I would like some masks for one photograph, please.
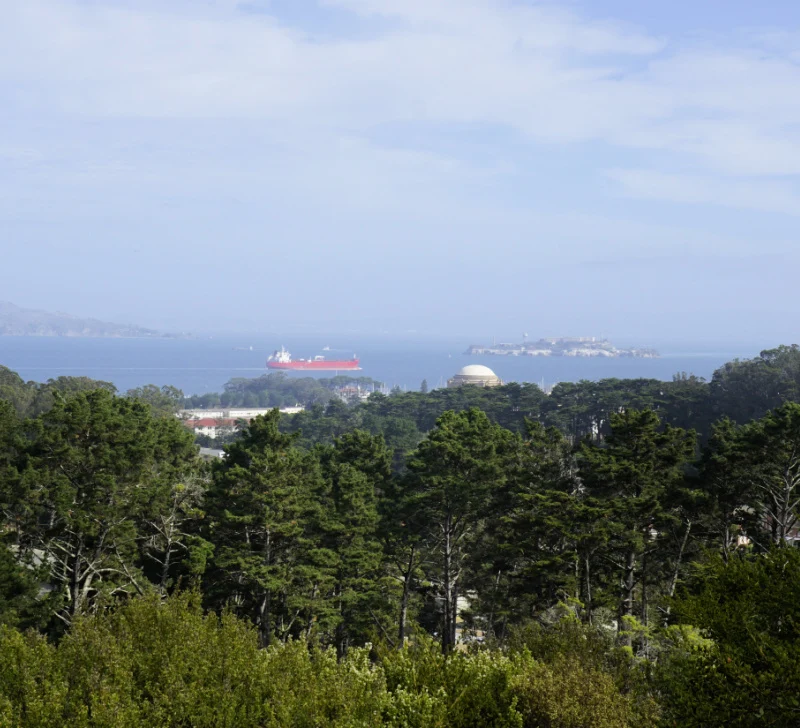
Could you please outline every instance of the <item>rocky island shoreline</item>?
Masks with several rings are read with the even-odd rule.
[[[526,337],[522,343],[494,343],[490,345],[471,344],[464,353],[469,355],[516,356],[577,357],[600,357],[615,358],[622,357],[645,358],[659,358],[659,353],[653,348],[619,348],[606,339],[600,339],[593,337],[561,338],[543,338],[536,341],[528,341]]]

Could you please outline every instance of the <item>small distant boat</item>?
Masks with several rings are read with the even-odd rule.
[[[360,370],[359,359],[354,355],[352,359],[346,360],[328,360],[323,356],[316,356],[311,359],[303,359],[293,360],[290,353],[283,347],[275,351],[268,359],[266,365],[268,369],[299,371],[346,371]]]

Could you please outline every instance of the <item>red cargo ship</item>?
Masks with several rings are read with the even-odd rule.
[[[306,359],[292,360],[290,353],[282,347],[276,351],[268,358],[266,366],[270,369],[301,371],[327,371],[360,370],[359,359],[354,356],[348,360],[328,360],[323,356],[317,356],[312,359]]]

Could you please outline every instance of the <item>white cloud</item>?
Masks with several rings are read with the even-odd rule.
[[[87,3],[72,0],[27,0],[0,8],[0,104],[19,118],[43,117],[109,121],[148,120],[185,122],[212,119],[264,124],[273,140],[284,137],[297,158],[307,149],[321,150],[319,165],[297,165],[317,171],[307,186],[320,187],[326,174],[360,183],[372,204],[408,189],[415,174],[424,190],[486,174],[463,150],[416,152],[413,139],[399,131],[390,150],[366,141],[375,129],[390,125],[473,125],[504,130],[536,144],[600,143],[636,155],[671,155],[667,171],[662,156],[649,163],[655,171],[631,170],[614,173],[629,195],[673,201],[736,205],[769,212],[789,213],[794,202],[791,188],[722,181],[730,177],[797,176],[800,170],[800,70],[795,62],[800,38],[787,34],[731,35],[726,44],[688,46],[620,23],[592,21],[552,4],[486,0],[320,0],[323,6],[354,14],[369,24],[366,31],[350,37],[323,36],[280,21],[268,12],[241,13],[235,0]],[[107,169],[129,171],[125,159],[112,159]],[[277,166],[280,174],[292,174],[292,166]],[[350,144],[346,156],[334,151]]]
[[[519,51],[548,49],[561,51],[570,50],[588,54],[650,54],[662,48],[662,41],[644,33],[629,29],[618,23],[588,21],[552,4],[525,5],[502,0],[322,0],[323,5],[346,8],[362,15],[387,17],[402,20],[411,28],[433,30],[452,36],[460,32],[476,36],[476,40],[491,35],[499,38],[504,37]]]
[[[633,198],[648,200],[658,200],[690,204],[702,204],[791,215],[800,215],[800,195],[792,186],[785,183],[760,180],[724,179],[705,176],[667,173],[643,169],[616,169],[607,171],[608,177],[619,184],[626,195]]]
[[[327,121],[358,127],[389,120],[475,121],[500,124],[541,137],[602,138],[621,144],[627,132],[662,134],[666,144],[675,118],[703,120],[716,113],[758,123],[772,116],[772,125],[800,121],[800,95],[789,92],[800,84],[800,70],[783,56],[764,58],[752,51],[665,51],[661,39],[614,24],[591,22],[548,5],[526,5],[470,0],[327,0],[327,4],[397,19],[401,24],[361,40],[321,39],[281,24],[271,16],[237,14],[231,2],[139,4],[127,7],[48,0],[27,0],[4,9],[0,79],[34,84],[33,102],[74,113],[158,116],[204,115],[281,117],[310,122],[321,112]],[[646,68],[628,67],[620,56],[653,57]],[[657,122],[668,128],[649,127]]]

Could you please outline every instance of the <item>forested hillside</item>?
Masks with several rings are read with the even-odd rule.
[[[618,380],[559,386],[550,397],[528,384],[376,396],[354,408],[335,402],[283,420],[277,411],[251,421],[218,462],[201,463],[191,436],[171,413],[178,392],[148,387],[122,397],[85,379],[26,385],[5,369],[0,387],[0,726],[595,726],[797,726],[800,667],[800,481],[800,350],[786,347],[720,369],[710,383],[684,376],[669,383]]]
[[[353,377],[341,375],[326,378],[300,377],[291,377],[282,372],[273,372],[256,378],[233,378],[226,384],[222,393],[208,393],[201,395],[193,395],[186,398],[186,406],[194,408],[243,407],[282,407],[300,404],[306,406],[326,403],[335,397],[335,392],[342,387],[351,386],[366,388],[380,387],[381,383],[368,377]]]
[[[337,435],[355,428],[365,429],[374,434],[382,434],[390,448],[406,451],[415,446],[443,412],[480,408],[494,422],[515,432],[525,432],[527,420],[534,420],[548,427],[555,427],[574,444],[584,438],[604,438],[610,431],[611,415],[626,408],[651,409],[666,424],[696,430],[702,443],[707,440],[716,421],[726,417],[741,425],[786,402],[800,401],[800,348],[786,346],[762,352],[757,358],[730,362],[715,372],[710,382],[686,373],[677,373],[670,382],[651,379],[610,379],[557,384],[550,395],[545,395],[537,385],[513,382],[497,388],[466,387],[419,392],[395,392],[388,396],[376,392],[364,403],[349,408],[334,400],[328,404],[314,403],[303,413],[286,418],[281,426],[286,432],[300,432],[304,443],[330,442]]]

